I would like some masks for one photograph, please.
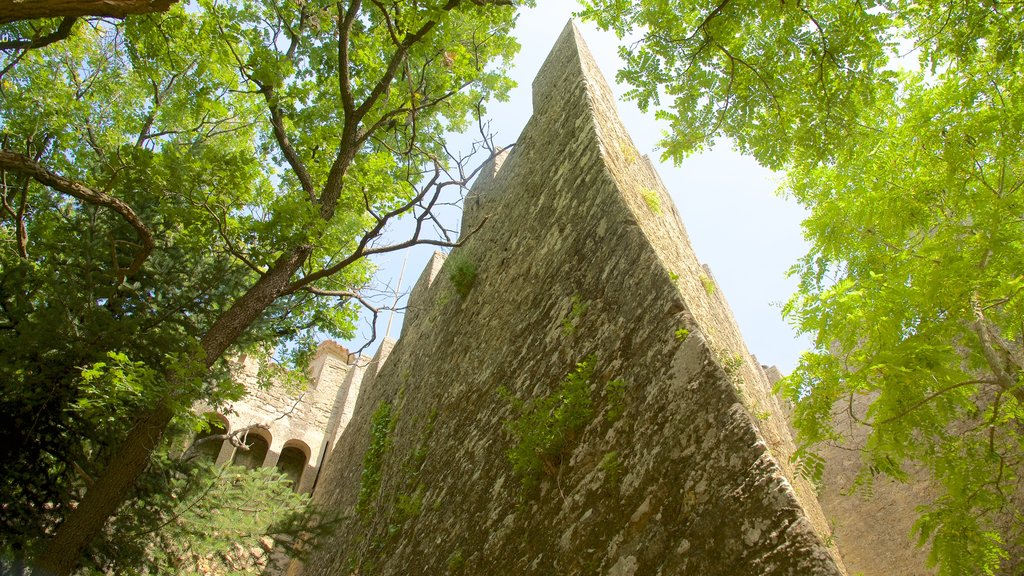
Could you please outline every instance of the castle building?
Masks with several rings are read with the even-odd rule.
[[[393,341],[385,339],[374,357],[352,354],[345,348],[330,339],[320,344],[307,370],[307,386],[290,386],[274,380],[268,385],[260,385],[261,360],[250,356],[241,356],[233,366],[233,377],[246,386],[247,395],[218,412],[205,405],[196,406],[196,412],[211,415],[214,425],[208,435],[234,434],[235,442],[228,439],[200,444],[199,450],[220,465],[230,463],[247,467],[276,467],[289,477],[299,492],[311,492],[317,484],[320,471],[352,416],[363,380],[368,373],[373,374],[393,345]]]

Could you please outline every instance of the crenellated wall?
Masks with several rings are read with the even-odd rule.
[[[568,25],[534,82],[534,113],[513,150],[486,169],[465,203],[463,246],[431,261],[410,297],[410,315],[386,363],[363,381],[356,409],[322,473],[314,500],[344,516],[341,527],[310,556],[303,575],[575,574],[640,575],[845,575],[835,550],[826,545],[827,525],[810,488],[794,477],[787,461],[794,447],[764,370],[750,355],[717,285],[695,256],[674,206],[648,160],[640,156],[617,116],[611,94],[574,26]]]

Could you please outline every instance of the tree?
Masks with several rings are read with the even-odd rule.
[[[168,426],[200,397],[217,402],[237,393],[224,376],[222,356],[255,343],[301,347],[317,331],[342,337],[350,332],[361,289],[371,273],[365,257],[425,242],[451,246],[447,233],[429,235],[443,191],[463,185],[474,174],[449,158],[440,138],[446,130],[465,128],[468,112],[483,113],[482,102],[510,88],[503,69],[517,46],[510,36],[513,6],[490,0],[416,3],[306,0],[208,1],[158,14],[117,21],[90,19],[70,30],[61,42],[0,48],[14,54],[0,76],[2,235],[0,286],[0,348],[3,392],[0,410],[14,423],[3,443],[8,464],[2,477],[6,547],[35,557],[39,567],[58,575],[72,572],[89,543],[112,526],[107,520],[141,495]],[[103,361],[112,352],[138,367],[140,385],[114,389],[88,383],[82,368]],[[404,215],[413,220],[412,236],[389,244],[382,239],[392,223]],[[86,418],[78,408],[87,398],[99,398]]]
[[[24,20],[60,17],[71,19],[84,16],[100,16],[118,18],[124,18],[130,15],[167,11],[176,0],[43,0],[31,2],[10,2],[0,7],[0,24]]]
[[[1019,145],[1024,116],[1021,102],[1024,25],[1019,5],[1000,3],[883,0],[875,2],[624,2],[601,0],[588,2],[584,14],[623,36],[646,27],[631,50],[621,50],[626,64],[619,77],[633,85],[629,95],[669,123],[664,155],[678,159],[724,135],[769,167],[788,170],[785,190],[811,211],[804,228],[812,249],[793,269],[802,283],[784,311],[800,331],[814,335],[814,348],[780,387],[795,404],[801,457],[813,458],[813,445],[838,438],[832,412],[863,396],[871,400],[866,414],[853,414],[870,426],[860,484],[881,473],[904,480],[906,463],[921,463],[942,486],[942,497],[923,511],[915,529],[944,574],[996,573],[1010,547],[1021,544],[1023,503],[1017,486],[1022,472],[1024,405],[1024,219],[1024,162]]]

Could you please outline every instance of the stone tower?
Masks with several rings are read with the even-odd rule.
[[[754,362],[710,273],[695,257],[676,210],[649,161],[638,153],[616,113],[613,97],[575,28],[568,24],[533,83],[534,113],[513,150],[484,172],[467,200],[463,230],[467,240],[446,259],[438,254],[415,286],[404,331],[382,368],[363,380],[359,405],[324,470],[314,499],[343,516],[342,524],[302,568],[305,575],[573,574],[642,575],[844,575],[814,494],[788,465],[793,448],[782,413],[761,367]]]

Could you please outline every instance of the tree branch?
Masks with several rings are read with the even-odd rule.
[[[916,409],[946,393],[964,386],[979,384],[993,384],[994,382],[989,379],[976,379],[956,383],[937,390],[917,401],[901,411],[897,414],[884,419],[870,422],[864,421],[854,417],[858,421],[869,426],[877,427],[901,419]]]
[[[50,187],[57,191],[71,196],[88,203],[105,207],[112,210],[118,214],[135,229],[142,245],[127,269],[116,268],[119,284],[139,270],[156,245],[151,231],[132,208],[124,201],[103,192],[92,189],[79,182],[64,177],[52,172],[37,162],[24,155],[0,149],[0,169],[10,170],[30,177],[42,184]]]
[[[302,160],[290,141],[285,130],[283,118],[280,108],[275,101],[274,91],[273,87],[260,85],[261,91],[266,99],[271,116],[271,122],[275,139],[278,143],[288,163],[298,179],[303,190],[312,203],[316,203],[316,193],[311,176]]]
[[[28,50],[41,48],[53,43],[64,39],[68,37],[74,25],[77,21],[77,17],[68,16],[63,18],[55,31],[45,35],[30,39],[13,40],[0,42],[0,50]]]
[[[47,0],[43,1],[9,1],[0,3],[0,24],[43,18],[95,16],[111,17],[121,19],[133,14],[142,14],[167,11],[176,0]]]

